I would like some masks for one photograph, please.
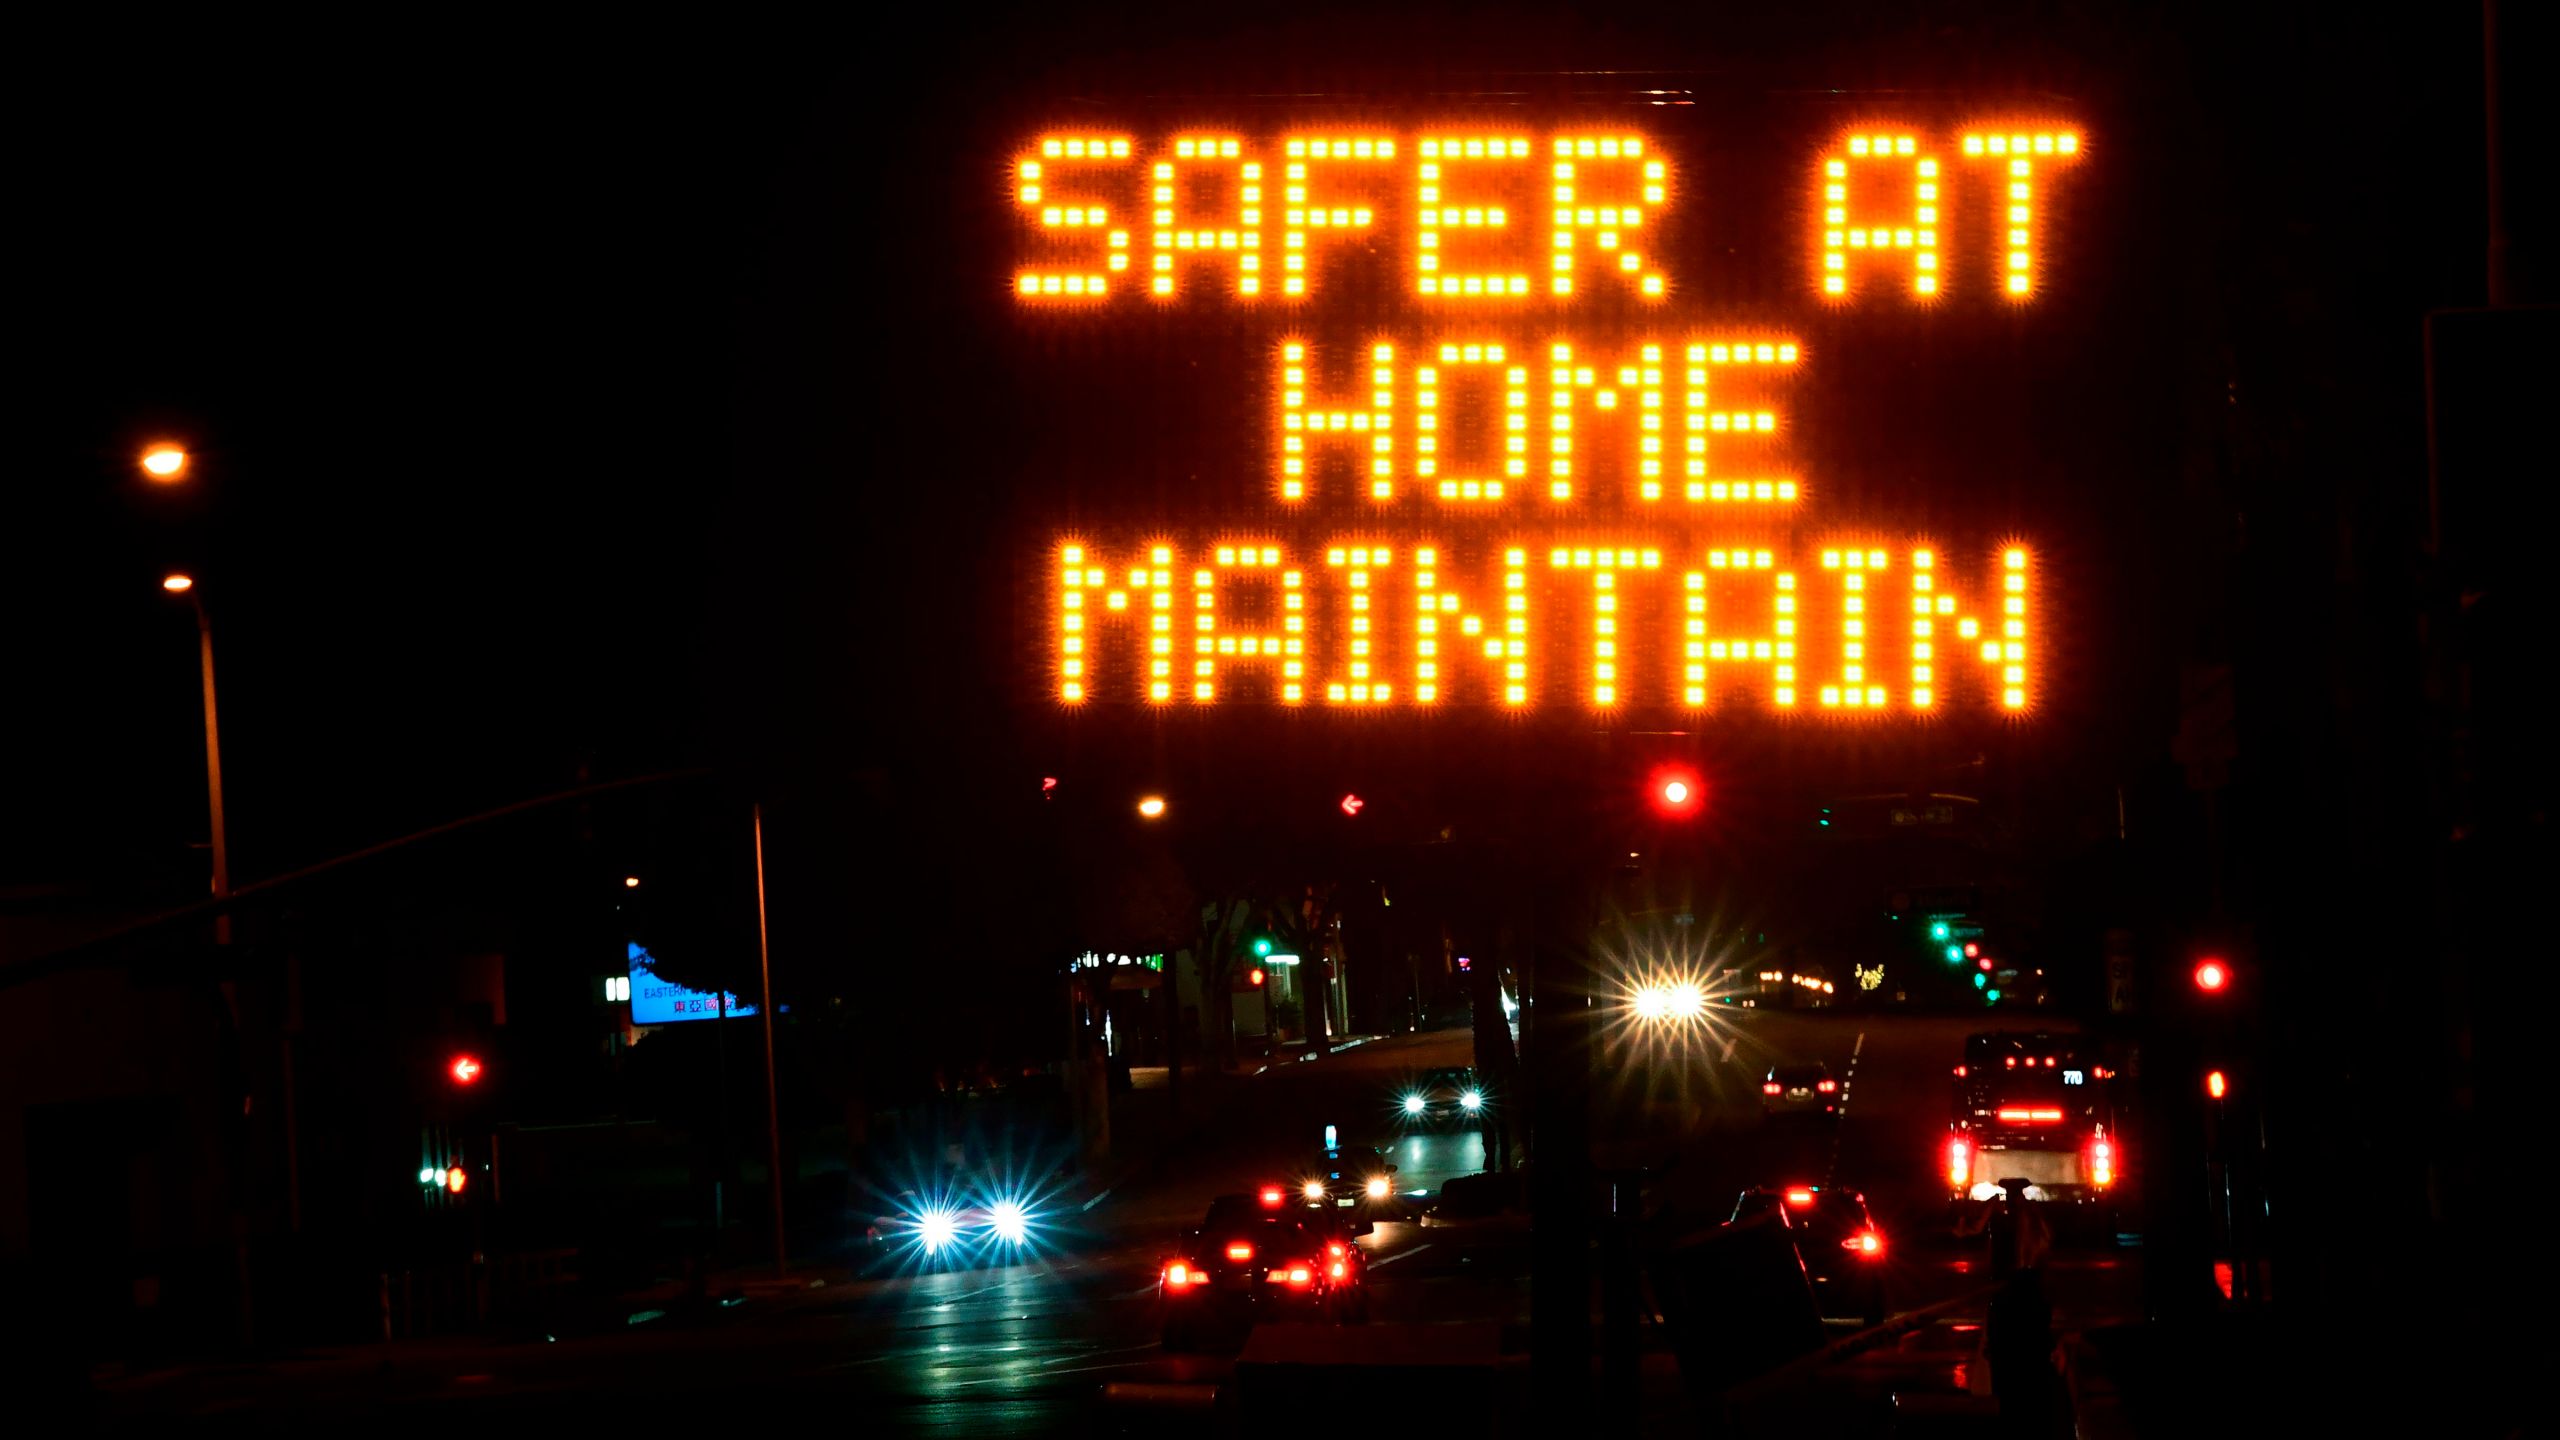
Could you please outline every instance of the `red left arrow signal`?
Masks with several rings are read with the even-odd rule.
[[[1356,794],[1346,794],[1339,803],[1340,808],[1346,816],[1356,816],[1365,806],[1366,802]]]

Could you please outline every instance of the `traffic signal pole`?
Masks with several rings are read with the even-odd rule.
[[[1587,1413],[1592,1345],[1590,1300],[1593,1272],[1585,1224],[1591,1186],[1590,1076],[1592,1037],[1588,924],[1577,875],[1541,865],[1546,877],[1532,893],[1531,1002],[1526,1036],[1532,1125],[1530,1207],[1533,1218],[1531,1361],[1539,1414],[1559,1420]]]

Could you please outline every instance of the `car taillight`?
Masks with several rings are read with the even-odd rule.
[[[1225,1254],[1228,1259],[1236,1261],[1249,1261],[1254,1253],[1254,1248],[1250,1243],[1236,1242],[1225,1246]]]
[[[1841,1248],[1857,1253],[1863,1258],[1875,1258],[1880,1256],[1883,1250],[1881,1238],[1872,1231],[1867,1231],[1841,1241]]]
[[[1168,1288],[1177,1290],[1186,1288],[1193,1283],[1195,1277],[1187,1262],[1176,1261],[1167,1267],[1164,1274],[1164,1279]]]
[[[1838,1088],[1836,1080],[1825,1079],[1819,1081],[1816,1088],[1819,1092],[1827,1094],[1835,1092]]]
[[[1796,1187],[1785,1191],[1785,1198],[1788,1204],[1802,1208],[1813,1204],[1814,1194],[1810,1188]]]
[[[1330,1242],[1327,1247],[1328,1254],[1333,1257],[1338,1258],[1345,1254],[1345,1246],[1339,1242]]]
[[[1955,1078],[1965,1078],[1967,1074],[1967,1067],[1963,1065],[1958,1065],[1954,1067],[1953,1073]]]
[[[1264,1186],[1259,1193],[1260,1203],[1265,1207],[1278,1207],[1282,1202],[1284,1193],[1279,1186]]]
[[[1949,1141],[1947,1164],[1947,1173],[1950,1184],[1960,1186],[1966,1184],[1971,1173],[1970,1146],[1963,1138],[1954,1138]]]
[[[1763,1089],[1764,1094],[1771,1095],[1777,1095],[1781,1093],[1780,1083],[1773,1081],[1764,1082]]]
[[[1311,1284],[1313,1279],[1312,1266],[1302,1263],[1292,1266],[1287,1273],[1287,1283],[1294,1287],[1304,1287]]]
[[[1337,1280],[1345,1279],[1347,1272],[1347,1263],[1337,1260],[1330,1265],[1329,1272],[1330,1278]]]
[[[1997,1117],[2001,1122],[2009,1124],[2036,1123],[2059,1123],[2064,1117],[2062,1109],[2051,1107],[2002,1107],[1997,1112]]]

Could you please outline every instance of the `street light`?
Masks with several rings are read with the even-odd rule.
[[[2193,973],[2194,982],[2198,989],[2207,993],[2220,993],[2229,983],[2229,971],[2222,959],[2208,958],[2198,964]]]
[[[173,482],[184,477],[190,458],[186,450],[174,444],[162,443],[148,446],[139,458],[139,465],[146,475],[159,482]]]

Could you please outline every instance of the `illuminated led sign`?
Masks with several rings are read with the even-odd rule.
[[[1018,305],[1058,324],[1104,326],[1193,309],[1237,330],[1239,381],[1265,390],[1263,434],[1237,436],[1239,453],[1261,456],[1261,522],[1194,536],[1061,534],[1043,565],[1049,693],[1059,702],[1350,707],[1663,708],[1877,716],[2032,710],[2045,661],[2034,548],[2015,535],[1964,544],[1814,522],[1821,482],[1794,464],[1789,398],[1823,369],[1797,332],[1682,315],[1683,265],[1663,222],[1684,201],[1679,158],[1641,132],[1467,125],[1407,130],[1063,132],[1034,136],[1011,165],[1021,242],[1009,282]],[[2045,124],[1854,125],[1809,153],[1800,304],[1828,315],[1894,309],[2024,316],[2049,284],[2046,220],[2086,149],[2074,127]]]

